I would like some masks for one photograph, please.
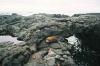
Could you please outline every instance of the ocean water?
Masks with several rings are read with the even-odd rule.
[[[80,42],[78,38],[74,35],[72,36],[71,36],[65,39],[67,39],[69,41],[67,42],[73,45],[74,44],[78,44],[78,42]]]
[[[15,43],[13,44],[17,44],[24,41],[21,41],[17,40],[17,37],[13,37],[8,35],[6,36],[0,36],[0,43],[3,42],[7,42],[10,41]]]

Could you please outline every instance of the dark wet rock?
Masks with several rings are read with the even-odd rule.
[[[76,34],[77,37],[81,39],[82,44],[81,45],[81,50],[82,51],[78,50],[71,54],[74,54],[75,52],[75,55],[73,55],[75,60],[76,60],[77,63],[81,63],[82,62],[86,63],[87,61],[87,64],[91,66],[91,65],[95,66],[93,65],[98,66],[100,65],[100,62],[99,64],[97,60],[100,60],[97,58],[100,58],[99,54],[100,55],[99,51],[100,53],[100,47],[99,49],[100,44],[99,46],[100,40],[99,42],[100,36],[99,32],[100,33],[99,29],[100,29],[99,25],[100,27],[100,24],[95,24],[97,25],[94,25],[84,28],[81,32],[77,33]],[[86,58],[88,59],[85,59]],[[93,59],[95,60],[92,60]]]
[[[68,64],[75,64],[74,60],[70,57],[67,57],[67,60],[64,61]]]

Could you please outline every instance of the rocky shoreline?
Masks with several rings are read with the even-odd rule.
[[[6,42],[0,43],[0,62],[1,66],[100,66],[100,63],[96,60],[100,60],[97,58],[100,58],[100,51],[99,46],[100,40],[99,42],[100,37],[99,32],[100,34],[100,17],[99,15],[91,14],[76,14],[71,17],[66,15],[56,14],[35,14],[27,17],[16,14],[11,14],[13,15],[0,15],[0,35],[8,35],[15,36],[19,37],[16,39],[24,41],[26,43],[13,44],[13,42]],[[78,38],[75,42],[78,44],[71,44],[67,38],[73,35],[74,35]],[[54,37],[57,36],[57,38]],[[49,40],[48,38],[49,36]],[[51,37],[53,38],[50,38]],[[92,60],[93,59],[95,60]]]
[[[38,51],[37,51],[33,49],[37,47],[31,47],[26,45],[22,46],[24,45],[21,46],[20,44],[16,45],[13,45],[13,42],[3,42],[5,43],[0,43],[0,50],[1,48],[0,53],[1,51],[0,56],[0,61],[2,65],[3,66],[17,66],[15,65],[20,66],[59,66],[59,65],[61,66],[70,65],[68,66],[73,65],[75,64],[74,60],[73,60],[70,52],[68,51],[71,49],[71,45],[70,45],[67,43],[63,42],[51,43],[52,44],[47,43],[48,45],[47,47],[43,48],[42,48]]]

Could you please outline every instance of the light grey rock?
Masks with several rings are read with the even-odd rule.
[[[55,60],[56,59],[52,58],[48,60],[47,61],[47,65],[50,66],[54,66],[55,64]]]
[[[66,60],[64,58],[60,58],[61,62],[62,61]]]
[[[59,54],[63,54],[62,49],[57,49],[53,51],[55,52],[55,53],[59,55]]]
[[[37,51],[37,47],[36,44],[32,44],[34,45],[30,46],[30,50],[33,51]]]
[[[63,58],[67,58],[68,56],[67,55],[63,55]]]
[[[58,60],[61,56],[60,55],[56,55],[55,59],[56,58],[58,58]]]
[[[69,51],[63,51],[64,54],[70,56],[71,55]]]

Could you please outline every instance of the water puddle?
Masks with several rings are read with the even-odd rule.
[[[80,43],[80,40],[74,35],[72,36],[71,36],[65,39],[67,39],[69,41],[67,42],[73,45],[76,44],[76,45]]]
[[[17,40],[17,37],[13,37],[8,35],[6,36],[0,36],[0,44],[2,42],[6,42],[11,41],[9,42],[14,42],[14,44],[17,44],[25,41],[21,41]]]

